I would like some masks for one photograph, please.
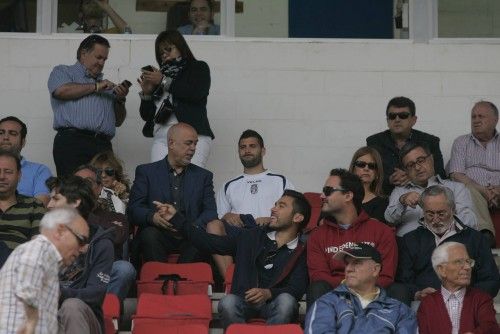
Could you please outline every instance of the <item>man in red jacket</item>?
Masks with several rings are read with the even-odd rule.
[[[470,287],[472,269],[475,264],[475,260],[470,258],[465,245],[457,242],[445,242],[435,249],[431,257],[432,265],[442,284],[440,289],[424,297],[419,307],[417,316],[420,334],[447,333],[470,333],[499,334],[500,330],[495,317],[495,311],[492,298],[486,293],[478,289]]]
[[[334,259],[334,255],[345,248],[349,248],[357,243],[366,243],[376,248],[382,256],[382,268],[376,285],[386,288],[393,282],[397,263],[397,248],[394,231],[389,227],[375,219],[370,218],[361,208],[364,195],[364,189],[359,177],[343,169],[333,169],[327,179],[321,196],[322,200],[322,213],[325,217],[321,226],[312,232],[307,242],[307,262],[311,284],[307,292],[307,307],[311,306],[317,298],[335,288],[344,280],[345,264],[341,261]]]

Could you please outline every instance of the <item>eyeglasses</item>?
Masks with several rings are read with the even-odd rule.
[[[424,156],[417,158],[414,162],[410,162],[404,166],[408,170],[414,169],[417,165],[420,166],[428,159],[430,155],[426,155],[428,156]]]
[[[472,268],[473,268],[475,264],[475,260],[473,259],[467,258],[469,259],[459,259],[452,261],[442,262],[445,263],[449,263],[455,266],[461,267],[462,268],[467,264]]]
[[[395,120],[398,117],[403,120],[408,119],[411,115],[411,113],[409,112],[405,112],[395,113],[389,112],[387,115],[387,119],[391,120]]]
[[[370,170],[376,170],[377,168],[377,167],[376,163],[370,163],[362,161],[355,161],[354,164],[355,167],[363,169],[363,167],[364,169],[367,165]]]
[[[347,191],[346,190],[341,188],[337,188],[328,186],[324,186],[322,190],[323,194],[328,197],[329,196],[333,193],[338,191],[343,192]]]
[[[449,212],[447,211],[436,211],[438,212],[430,211],[425,211],[424,215],[426,219],[427,220],[431,221],[434,220],[435,217],[437,217],[442,220],[448,217],[449,216]]]
[[[114,176],[115,174],[115,169],[111,168],[112,167],[108,167],[103,169],[98,169],[96,170],[98,175],[102,175],[103,171],[107,176]]]
[[[80,234],[75,232],[73,229],[66,225],[65,224],[66,229],[72,234],[74,235],[78,242],[79,246],[83,246],[89,243],[88,237],[86,237]]]

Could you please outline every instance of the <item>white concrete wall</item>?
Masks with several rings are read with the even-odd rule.
[[[319,191],[329,170],[334,167],[346,167],[355,149],[365,144],[365,137],[386,128],[384,113],[387,100],[396,95],[410,96],[416,102],[418,119],[416,128],[440,136],[444,158],[448,159],[453,138],[469,131],[469,111],[474,102],[480,99],[488,99],[500,106],[500,44],[441,44],[450,42],[434,42],[430,44],[414,44],[409,41],[281,41],[221,40],[213,37],[210,41],[199,39],[188,40],[197,58],[207,61],[211,68],[212,84],[208,107],[210,120],[216,137],[208,167],[215,173],[216,188],[225,180],[241,172],[241,166],[236,154],[236,140],[244,129],[253,128],[262,134],[267,145],[266,167],[283,172],[302,191]],[[51,153],[53,137],[52,116],[46,84],[49,73],[55,64],[73,64],[81,36],[70,35],[0,37],[0,115],[14,114],[28,123],[28,142],[23,153],[28,159],[45,163],[55,171]],[[140,66],[154,62],[153,50],[154,36],[133,36],[127,41],[125,36],[110,36],[112,47],[104,76],[116,82],[126,79],[135,82]],[[141,136],[142,122],[138,115],[139,98],[137,83],[127,99],[128,116],[113,142],[114,149],[124,161],[131,178],[136,165],[148,162],[151,140]]]

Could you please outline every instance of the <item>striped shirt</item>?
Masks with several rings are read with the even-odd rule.
[[[441,286],[441,292],[446,308],[447,309],[452,326],[452,330],[451,334],[458,334],[460,326],[460,320],[466,288],[463,288],[453,293],[449,291],[445,288]]]
[[[500,136],[497,131],[492,140],[487,143],[485,148],[472,134],[464,135],[456,138],[453,144],[448,168],[450,173],[456,172],[463,173],[471,179],[483,186],[494,185],[500,185]]]
[[[94,84],[98,81],[102,80],[102,72],[96,80],[88,74],[86,69],[79,61],[74,64],[70,66],[64,65],[58,65],[52,71],[49,77],[48,84],[48,88],[51,95],[51,103],[54,114],[53,128],[57,130],[59,128],[72,127],[92,131],[113,137],[115,133],[115,121],[114,104],[115,96],[111,90],[104,91],[83,96],[77,99],[67,100],[54,99],[53,94],[55,90],[65,84],[71,83],[88,84]]]
[[[17,194],[16,198],[17,203],[10,207],[4,212],[0,209],[0,240],[4,241],[10,249],[14,249],[19,245],[28,241],[35,235],[39,234],[39,224],[46,210],[42,203],[35,198]]]
[[[34,239],[16,248],[0,271],[0,333],[16,333],[19,328],[25,321],[25,314],[24,303],[38,309],[38,321],[36,326],[35,333],[43,333],[52,334],[58,331],[57,313],[58,309],[59,289],[58,272],[62,263],[62,257],[54,245],[45,237],[45,236],[41,235]]]

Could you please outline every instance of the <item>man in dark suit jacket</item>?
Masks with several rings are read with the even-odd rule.
[[[178,262],[190,262],[196,260],[197,255],[192,246],[186,242],[169,221],[161,217],[157,209],[157,203],[168,203],[172,205],[188,219],[198,225],[205,226],[208,222],[217,218],[217,213],[213,187],[213,174],[202,168],[190,163],[195,151],[197,142],[197,134],[195,129],[186,123],[178,123],[170,128],[167,133],[168,149],[168,154],[165,159],[152,163],[141,165],[136,168],[135,180],[130,193],[128,208],[128,214],[131,222],[139,227],[135,249],[142,254],[142,261],[166,261],[168,253],[180,249],[181,256]]]
[[[400,149],[408,142],[414,142],[418,144],[423,144],[429,148],[434,158],[434,168],[437,174],[444,178],[446,175],[444,169],[442,154],[440,150],[438,137],[413,129],[417,119],[415,105],[411,99],[404,97],[395,97],[389,101],[386,110],[387,125],[389,129],[371,136],[366,139],[367,146],[373,147],[380,153],[383,162],[384,176],[383,189],[385,194],[389,196],[394,186],[402,186],[409,182],[408,176],[400,164],[399,153]]]

